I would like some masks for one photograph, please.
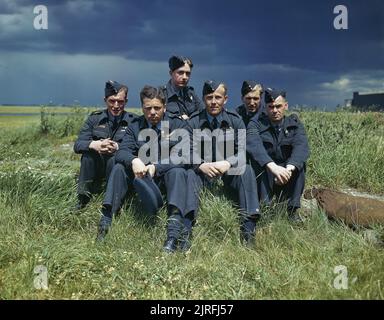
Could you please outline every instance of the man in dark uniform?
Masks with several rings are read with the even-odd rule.
[[[153,194],[159,192],[158,187],[166,191],[168,203],[168,212],[167,239],[164,245],[164,251],[171,252],[176,250],[177,241],[180,235],[183,215],[186,213],[186,197],[188,192],[185,166],[189,166],[191,150],[190,143],[191,131],[187,123],[176,116],[165,113],[165,99],[162,88],[156,88],[145,85],[140,94],[142,108],[144,115],[134,120],[127,130],[116,156],[116,163],[111,174],[103,204],[102,214],[99,225],[97,240],[103,240],[112,222],[112,217],[120,207],[129,188],[133,184],[139,188],[140,198],[152,202]],[[163,202],[155,197],[151,212],[153,215],[160,207]],[[178,164],[173,164],[171,154],[177,149],[180,156]],[[180,150],[181,144],[186,148],[181,151]],[[186,140],[179,141],[179,137]]]
[[[195,178],[196,182],[195,187],[199,190],[203,185],[208,186],[217,179],[221,178],[224,183],[224,187],[235,199],[238,204],[240,211],[240,232],[241,240],[247,245],[253,245],[255,237],[256,222],[260,214],[257,193],[256,179],[252,169],[246,162],[246,143],[245,139],[246,129],[245,125],[241,118],[237,113],[226,110],[224,106],[227,101],[227,89],[224,83],[212,81],[205,81],[203,89],[203,99],[206,106],[205,110],[196,113],[192,115],[189,121],[190,125],[194,131],[193,143]],[[194,192],[189,192],[190,197],[195,197],[195,199],[189,201],[194,202],[198,205],[198,193]],[[195,160],[195,156],[200,156],[200,161]],[[212,140],[205,138],[205,135],[211,136]]]
[[[267,114],[257,119],[252,119],[249,124],[247,130],[247,151],[251,158],[255,173],[258,178],[258,188],[260,200],[269,204],[275,194],[279,201],[287,201],[287,206],[290,219],[294,222],[302,222],[297,210],[300,206],[300,199],[304,189],[305,177],[305,163],[309,156],[309,151],[308,140],[303,126],[296,115],[284,116],[288,106],[285,92],[274,89],[267,89],[265,93],[266,111]]]
[[[78,183],[78,203],[76,208],[80,209],[86,206],[90,199],[92,194],[100,192],[101,184],[103,179],[107,180],[115,161],[115,156],[127,127],[137,115],[124,111],[127,100],[128,88],[124,85],[120,84],[115,81],[107,81],[105,87],[105,102],[108,109],[93,112],[88,118],[83,126],[77,139],[74,145],[74,152],[82,155],[81,160],[80,173]]]
[[[259,116],[262,112],[261,103],[261,99],[263,91],[262,85],[252,80],[244,81],[242,85],[241,92],[243,104],[236,108],[236,112],[241,116],[246,126],[247,126],[251,118],[255,116]]]
[[[163,90],[166,97],[167,112],[171,114],[179,116],[184,120],[188,119],[193,112],[204,109],[204,107],[200,100],[195,93],[193,87],[188,86],[193,66],[191,59],[180,56],[172,56],[169,60],[169,73],[171,78]]]

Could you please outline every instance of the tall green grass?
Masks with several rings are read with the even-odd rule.
[[[337,112],[312,112],[302,112],[300,116],[304,123],[310,140],[311,154],[308,164],[308,184],[313,185],[320,185],[335,188],[350,187],[369,192],[384,194],[384,171],[382,167],[384,160],[384,113],[359,113]]]
[[[256,246],[250,249],[241,245],[236,208],[228,201],[219,187],[204,191],[201,197],[201,207],[194,233],[192,250],[186,254],[166,255],[160,249],[165,238],[166,212],[162,208],[153,224],[141,216],[138,201],[134,197],[127,202],[121,215],[116,219],[104,245],[94,244],[102,195],[96,197],[80,215],[71,213],[76,199],[76,178],[79,168],[79,156],[73,154],[71,143],[75,138],[85,115],[73,115],[62,122],[54,117],[49,119],[48,132],[41,131],[41,125],[15,130],[0,130],[0,299],[383,299],[384,251],[377,241],[383,236],[383,226],[373,226],[371,231],[377,238],[368,238],[365,230],[353,230],[339,223],[330,222],[319,209],[313,209],[302,226],[292,225],[278,207],[264,210],[258,228]],[[309,136],[312,154],[308,164],[308,186],[319,185],[335,188],[354,187],[361,190],[383,194],[384,184],[379,167],[383,160],[383,144],[384,119],[382,114],[363,114],[304,112],[300,115],[304,122]],[[44,265],[48,271],[48,290],[34,289],[34,267]],[[334,288],[335,266],[344,265],[348,271],[348,289]]]

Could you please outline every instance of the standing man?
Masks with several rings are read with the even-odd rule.
[[[99,225],[97,241],[104,239],[112,222],[112,217],[119,209],[130,186],[134,185],[141,199],[150,204],[145,204],[151,214],[155,214],[162,205],[160,189],[165,189],[167,196],[168,221],[167,228],[167,239],[164,245],[164,251],[169,252],[175,251],[182,229],[182,219],[186,212],[187,181],[185,168],[190,160],[190,139],[191,131],[186,122],[173,115],[165,113],[165,99],[162,89],[149,86],[145,86],[140,93],[143,115],[134,120],[127,130],[116,157],[116,162],[108,182],[106,194],[103,203],[102,214]],[[171,154],[184,143],[185,148],[177,154],[184,153],[178,160],[183,160],[183,156],[187,157],[178,164],[172,164]],[[185,139],[178,142],[179,135]]]
[[[187,86],[190,79],[193,66],[192,60],[188,58],[180,56],[172,56],[169,60],[169,73],[171,78],[163,90],[166,98],[167,112],[180,117],[184,120],[187,120],[193,112],[204,109],[204,107],[194,91],[193,87]]]
[[[82,155],[81,160],[80,173],[78,181],[78,203],[75,209],[81,209],[85,207],[93,194],[100,192],[102,182],[105,178],[107,182],[110,173],[115,162],[115,156],[124,135],[126,127],[137,117],[133,113],[125,112],[124,108],[127,102],[127,98],[128,90],[127,86],[121,84],[115,81],[109,80],[105,86],[105,101],[107,109],[100,111],[94,111],[88,118],[83,126],[77,139],[74,145],[74,152]]]
[[[254,245],[256,226],[256,221],[260,215],[256,181],[252,168],[246,163],[245,146],[245,135],[246,127],[240,116],[234,112],[229,111],[224,108],[228,98],[226,85],[222,82],[206,81],[203,88],[203,100],[206,106],[205,110],[195,113],[189,121],[194,133],[193,141],[194,145],[194,155],[201,155],[200,161],[194,161],[195,174],[196,180],[196,188],[199,189],[204,185],[209,186],[215,179],[222,179],[224,183],[224,188],[235,198],[240,210],[240,235],[242,242],[250,246]],[[204,138],[205,133],[212,138],[211,142]],[[196,197],[197,192],[189,192],[190,197]],[[196,133],[203,132],[200,137]],[[198,203],[198,199],[195,199],[195,203]]]
[[[247,151],[251,158],[255,173],[258,178],[258,188],[260,200],[269,204],[275,194],[279,201],[287,201],[287,205],[289,217],[293,222],[301,222],[301,219],[297,212],[300,207],[300,199],[304,189],[306,161],[309,156],[309,149],[308,140],[303,125],[295,114],[284,116],[288,106],[285,92],[274,89],[267,89],[265,93],[266,110],[266,114],[258,119],[253,118],[250,122],[247,129]]]
[[[252,80],[244,81],[242,85],[241,92],[243,104],[236,108],[236,112],[241,116],[246,126],[247,126],[251,118],[255,116],[259,116],[263,110],[262,111],[261,104],[261,99],[263,91],[262,85]]]

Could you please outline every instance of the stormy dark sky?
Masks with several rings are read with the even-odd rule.
[[[160,85],[168,81],[168,59],[173,53],[191,57],[195,65],[190,83],[200,96],[203,82],[208,79],[223,80],[229,87],[229,106],[234,107],[240,103],[240,88],[243,80],[254,79],[268,86],[285,89],[290,104],[333,108],[352,96],[352,91],[369,92],[384,91],[384,2],[380,0],[316,1],[292,0],[288,1],[278,0],[261,1],[253,0],[154,0],[128,1],[70,0],[52,1],[0,0],[0,104],[65,104],[102,105],[104,82],[110,79],[127,84],[130,89],[128,106],[139,106],[139,91],[145,84]],[[341,4],[348,8],[348,30],[335,30],[333,22],[336,16],[333,12],[335,6]],[[48,8],[48,30],[35,30],[33,23],[36,16],[33,12],[34,7],[41,4]]]

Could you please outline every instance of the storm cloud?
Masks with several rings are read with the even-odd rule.
[[[384,2],[377,0],[365,1],[359,0],[347,1],[343,3],[348,9],[348,30],[336,30],[333,25],[334,17],[333,8],[339,3],[335,1],[256,1],[252,0],[224,1],[181,0],[123,1],[62,0],[47,4],[49,26],[48,30],[34,30],[33,25],[34,15],[33,8],[41,2],[26,0],[5,0],[0,3],[0,84],[0,103],[61,103],[70,104],[76,100],[83,104],[100,104],[104,82],[109,79],[125,82],[130,88],[130,105],[138,106],[138,92],[145,83],[156,85],[167,83],[168,78],[167,60],[171,54],[189,55],[195,63],[191,83],[199,93],[204,79],[219,79],[228,83],[231,106],[239,105],[241,81],[248,79],[255,79],[267,85],[286,89],[291,104],[326,106],[331,108],[349,98],[354,90],[365,91],[383,90],[384,76]]]

